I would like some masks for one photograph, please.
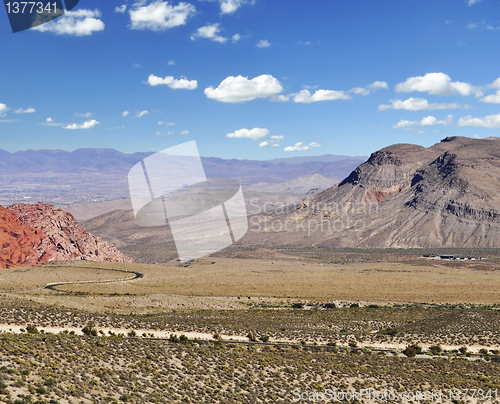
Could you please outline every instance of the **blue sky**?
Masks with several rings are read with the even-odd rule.
[[[159,150],[196,139],[201,155],[227,158],[256,159],[329,154],[365,155],[393,143],[413,143],[429,146],[447,136],[487,137],[500,135],[500,68],[498,46],[500,39],[500,0],[407,0],[263,1],[228,0],[150,1],[104,1],[82,0],[70,14],[31,30],[11,34],[5,9],[0,9],[0,148],[10,151],[32,149],[74,149],[86,147],[110,147],[126,152]]]

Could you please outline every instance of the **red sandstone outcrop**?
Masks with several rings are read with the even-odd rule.
[[[103,262],[133,262],[133,260],[119,252],[115,246],[88,232],[81,226],[78,223],[71,214],[61,209],[51,205],[40,203],[33,205],[17,203],[6,209],[14,213],[22,224],[38,230],[47,238],[47,242],[43,244],[43,251],[48,256],[47,261],[85,260]]]
[[[50,245],[47,235],[39,229],[35,229],[21,222],[13,211],[0,207],[0,268],[28,265],[34,265],[50,260],[50,254],[47,254],[46,250]]]

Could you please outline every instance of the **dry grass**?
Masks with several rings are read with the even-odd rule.
[[[93,310],[125,310],[130,309],[142,311],[170,308],[247,308],[239,298],[251,298],[262,303],[278,305],[301,299],[314,302],[339,301],[359,301],[385,303],[416,302],[441,303],[500,304],[500,271],[492,270],[497,268],[483,264],[447,263],[425,259],[395,262],[326,263],[316,259],[301,259],[273,252],[269,257],[260,259],[226,258],[221,257],[200,259],[186,266],[174,261],[163,265],[82,262],[66,263],[61,267],[38,267],[3,270],[0,275],[0,291],[23,290],[31,292],[20,292],[15,295],[50,303],[59,303],[72,307],[86,307]],[[144,273],[144,278],[125,282],[60,285],[57,289],[68,293],[60,293],[39,290],[47,283],[54,282],[98,281],[111,279],[122,280],[128,278],[131,274],[100,270],[95,268],[113,268]]]

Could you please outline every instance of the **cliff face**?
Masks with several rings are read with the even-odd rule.
[[[125,256],[117,250],[115,246],[88,232],[76,222],[72,215],[54,206],[41,203],[35,205],[21,204],[15,204],[6,209],[0,206],[0,267],[12,266],[33,265],[48,261],[85,260],[104,262],[134,262],[131,258]]]
[[[306,235],[302,232],[267,232],[264,236],[269,243],[305,244],[322,246],[378,248],[397,247],[500,247],[500,138],[474,139],[459,137],[450,137],[428,148],[414,145],[403,144],[390,146],[372,154],[368,160],[357,168],[336,187],[323,191],[304,203],[300,209],[279,220],[311,220],[313,229]],[[256,243],[263,237],[262,233],[248,236],[251,241]],[[315,223],[324,223],[317,228]]]
[[[35,229],[21,222],[13,212],[0,206],[0,268],[28,265],[35,265],[50,259],[50,254],[46,253],[45,249],[49,246],[48,239],[44,232],[38,229]]]

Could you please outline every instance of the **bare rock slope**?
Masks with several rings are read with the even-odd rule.
[[[13,212],[0,206],[0,268],[11,267],[25,265],[34,265],[48,260],[51,257],[45,253],[45,249],[49,246],[48,238],[43,231],[31,227],[21,222]]]
[[[115,246],[88,232],[76,222],[72,215],[59,208],[51,205],[40,203],[32,205],[19,203],[2,210],[11,212],[21,225],[28,229],[35,229],[36,234],[40,236],[41,240],[39,244],[32,247],[41,255],[43,261],[88,260],[102,262],[133,262],[133,260],[119,252]],[[37,262],[30,258],[25,262],[19,262],[19,264],[31,265]],[[32,244],[36,244],[35,240]]]
[[[272,244],[308,244],[339,247],[373,247],[377,248],[396,247],[500,247],[500,138],[474,139],[459,137],[449,137],[429,148],[407,144],[398,144],[385,148],[374,153],[337,186],[317,194],[298,209],[287,215],[276,215],[271,220],[288,221],[287,230],[275,231],[280,228],[276,223],[272,228],[261,225],[258,231],[247,234],[247,242],[265,241]],[[294,225],[298,223],[303,223],[300,227]]]

